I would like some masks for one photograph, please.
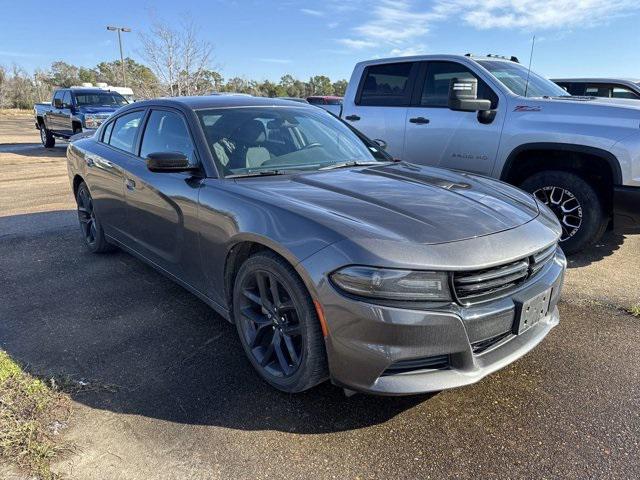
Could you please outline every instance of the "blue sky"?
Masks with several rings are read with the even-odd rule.
[[[178,23],[184,16],[190,16],[201,29],[201,36],[214,45],[215,66],[226,77],[239,76],[251,79],[277,79],[286,72],[303,79],[315,74],[327,74],[333,79],[348,78],[355,62],[370,58],[422,53],[496,53],[528,59],[532,34],[538,36],[532,68],[545,76],[603,76],[640,77],[640,0],[466,0],[398,1],[378,0],[272,1],[160,0],[113,0],[97,2],[57,1],[16,0],[3,2],[0,36],[0,64],[7,66],[16,63],[31,72],[36,68],[47,68],[55,59],[92,67],[99,61],[118,58],[116,34],[105,29],[107,24],[128,26],[134,31],[124,35],[125,55],[141,60],[138,33],[148,29],[153,16]]]

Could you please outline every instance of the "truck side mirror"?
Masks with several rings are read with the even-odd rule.
[[[53,104],[55,108],[62,109],[63,107],[62,99],[58,98],[54,98]]]
[[[449,85],[448,108],[455,111],[476,112],[491,111],[491,101],[477,98],[477,79],[473,78],[463,78],[465,79],[452,78]]]

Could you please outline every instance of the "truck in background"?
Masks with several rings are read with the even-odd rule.
[[[50,104],[37,103],[34,107],[35,127],[39,130],[43,146],[50,148],[54,146],[56,138],[67,139],[76,134],[97,129],[110,115],[129,102],[119,93],[99,88],[73,87],[55,90]]]
[[[563,229],[561,244],[568,253],[573,253],[598,240],[613,219],[613,227],[640,232],[640,102],[570,96],[564,89],[518,64],[517,59],[492,56],[427,55],[373,60],[358,63],[355,67],[343,101],[342,118],[368,136],[385,142],[392,156],[408,162],[458,169],[498,178],[527,190],[549,206],[561,222]]]

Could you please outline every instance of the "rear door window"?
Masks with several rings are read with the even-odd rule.
[[[358,104],[365,106],[405,106],[409,105],[416,63],[414,62],[396,63],[370,66],[365,69],[361,86]]]
[[[640,98],[640,96],[629,88],[622,86],[614,86],[612,92],[612,98],[638,99]]]
[[[135,146],[138,130],[139,132],[140,123],[144,115],[144,111],[135,111],[118,117],[113,123],[113,128],[109,139],[108,144],[116,148],[129,153],[134,153]]]
[[[177,152],[186,155],[191,164],[195,162],[194,146],[184,120],[181,115],[175,112],[160,110],[153,110],[150,115],[146,125],[141,146],[140,156],[145,159],[150,153],[167,152]]]

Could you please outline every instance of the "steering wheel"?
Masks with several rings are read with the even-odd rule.
[[[308,144],[299,150],[305,150],[313,148],[321,147],[322,145],[321,143],[317,142],[313,142],[309,144]]]

